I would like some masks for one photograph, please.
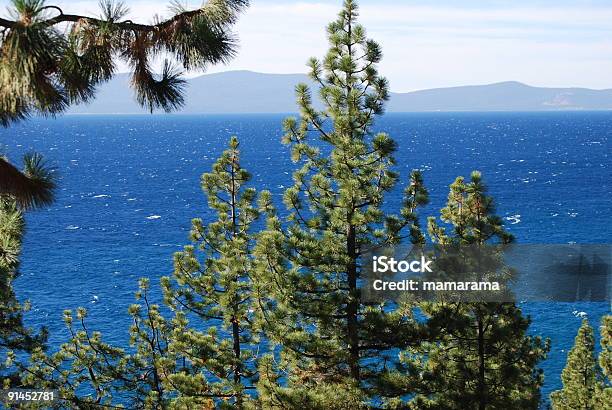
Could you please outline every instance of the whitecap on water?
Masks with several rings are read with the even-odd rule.
[[[80,226],[70,225],[66,227],[66,230],[77,230],[81,228],[79,227]]]
[[[508,221],[512,224],[517,224],[521,222],[521,218],[520,220],[521,215],[519,214],[515,214],[517,215],[512,215],[505,218]]]
[[[100,198],[110,198],[111,196],[107,194],[99,194],[101,195],[96,195],[91,198],[97,199]]]
[[[149,216],[145,219],[152,220],[160,219],[162,217],[159,215],[153,215]]]

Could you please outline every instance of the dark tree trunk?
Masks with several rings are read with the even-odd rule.
[[[357,287],[356,246],[356,235],[354,225],[349,225],[347,236],[347,251],[350,261],[347,270],[349,293],[349,297],[347,307],[347,322],[349,345],[349,362],[351,377],[358,381],[360,380],[359,349],[358,320],[359,295]]]
[[[487,405],[486,384],[485,373],[486,375],[485,352],[484,327],[482,319],[479,312],[478,314],[477,323],[478,329],[478,337],[477,335],[478,343],[478,410],[485,410]]]

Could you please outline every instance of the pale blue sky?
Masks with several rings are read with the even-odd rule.
[[[515,80],[538,86],[574,86],[594,88],[612,88],[612,0],[505,1],[449,0],[436,1],[416,0],[391,1],[361,0],[362,20],[370,36],[382,44],[385,57],[379,69],[388,77],[394,92],[428,88]],[[276,0],[252,0],[252,6],[241,19],[236,28],[241,40],[240,55],[227,66],[213,67],[210,72],[239,69],[276,73],[305,72],[304,64],[310,56],[322,56],[326,48],[324,29],[326,23],[333,19],[341,4],[341,0],[296,1]],[[149,21],[155,13],[165,13],[168,2],[153,0],[127,0],[134,20]],[[59,0],[52,3],[62,5],[66,11],[97,13],[97,0],[65,1]],[[197,6],[200,1],[185,1],[190,6]],[[8,1],[0,0],[0,9],[4,9]]]

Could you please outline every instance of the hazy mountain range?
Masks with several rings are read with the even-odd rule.
[[[582,88],[549,88],[533,87],[517,82],[510,81],[486,85],[465,86],[424,90],[406,93],[392,93],[387,108],[387,112],[460,111],[536,111],[559,110],[612,110],[612,89],[604,90],[594,90]],[[311,83],[305,74],[265,74],[246,71],[230,71],[221,73],[205,75],[188,80],[186,104],[181,113],[193,114],[202,113],[284,113],[297,111],[294,91],[295,85],[301,82]],[[69,113],[90,114],[132,114],[145,112],[135,101],[129,82],[128,74],[119,74],[111,81],[100,86],[95,100],[89,104],[73,107]]]

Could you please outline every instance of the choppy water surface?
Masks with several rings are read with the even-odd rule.
[[[53,346],[68,339],[61,320],[63,310],[85,305],[90,311],[90,328],[101,330],[108,341],[125,343],[129,321],[126,311],[132,301],[138,278],[147,276],[156,284],[157,278],[172,273],[172,254],[186,244],[191,218],[210,216],[198,180],[225,147],[230,136],[237,135],[242,143],[243,165],[251,171],[256,188],[271,190],[279,199],[283,189],[291,184],[292,165],[287,148],[280,144],[282,115],[264,116],[72,116],[51,120],[34,120],[0,132],[0,142],[13,160],[28,150],[40,151],[57,167],[61,177],[58,199],[52,208],[29,214],[21,274],[16,286],[19,297],[31,299],[34,309],[27,319],[30,326],[48,325]],[[612,113],[435,113],[387,115],[376,125],[399,142],[397,165],[405,183],[411,169],[422,169],[430,191],[431,203],[422,216],[434,214],[445,203],[449,185],[458,174],[468,176],[473,169],[481,170],[508,228],[523,243],[610,243],[611,158]],[[584,311],[594,323],[611,310],[609,304],[539,304],[524,304],[523,309],[533,318],[532,332],[550,337],[553,344],[549,359],[544,364],[546,375],[546,393],[560,385],[560,373]],[[399,190],[388,198],[387,206],[390,211],[400,206]]]

